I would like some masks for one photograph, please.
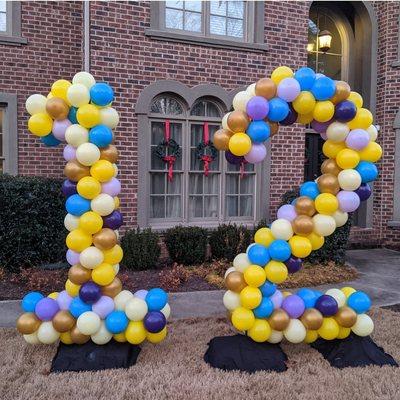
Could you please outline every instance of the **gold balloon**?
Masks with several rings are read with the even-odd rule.
[[[317,330],[322,326],[323,320],[323,316],[317,309],[313,308],[308,308],[310,309],[306,309],[300,319],[304,326],[309,330]]]
[[[118,159],[118,149],[116,148],[117,147],[111,144],[104,148],[101,148],[100,151],[100,159],[105,160],[106,160],[112,163],[116,163]]]
[[[335,175],[331,174],[323,174],[318,178],[317,183],[320,192],[323,193],[330,193],[334,195],[335,195],[340,191],[340,187],[338,179]]]
[[[357,315],[355,311],[349,307],[345,306],[341,308],[340,308],[334,317],[334,318],[339,325],[346,328],[350,328],[355,324],[357,319]]]
[[[111,229],[109,228],[104,228],[94,235],[93,236],[93,244],[98,248],[101,250],[107,250],[113,248],[117,243],[117,236],[115,232]]]
[[[331,100],[334,104],[336,104],[347,99],[350,95],[351,89],[348,83],[343,81],[337,81],[335,85],[336,87],[335,93]]]
[[[269,124],[270,130],[270,137],[271,137],[277,134],[279,130],[279,124],[277,122],[267,121],[269,120],[265,121]]]
[[[295,205],[295,209],[298,215],[305,215],[311,217],[316,213],[314,202],[312,199],[306,196],[301,196],[296,200]]]
[[[71,329],[70,334],[71,338],[74,344],[83,344],[89,341],[90,340],[90,336],[82,334],[78,329],[76,325]]]
[[[290,318],[288,314],[282,309],[278,309],[274,310],[270,317],[269,316],[268,321],[272,329],[279,331],[281,331],[285,330],[288,326],[290,322]]]
[[[239,293],[244,289],[247,285],[244,279],[244,277],[242,273],[237,271],[232,271],[226,276],[225,281],[225,286],[230,290]]]
[[[117,294],[121,292],[122,288],[122,284],[119,278],[117,277],[115,277],[113,281],[108,285],[104,286],[101,287],[102,294],[109,297],[114,298]]]
[[[91,279],[91,275],[92,271],[91,270],[84,267],[79,264],[78,264],[71,266],[68,273],[68,277],[71,282],[77,285],[82,285],[82,284],[87,282]]]
[[[90,168],[86,166],[84,166],[77,161],[76,160],[72,160],[67,162],[64,169],[64,174],[68,179],[72,181],[77,182],[81,179],[86,176],[90,176]]]
[[[213,143],[216,149],[220,151],[226,151],[229,149],[228,144],[229,144],[230,136],[229,131],[228,131],[224,129],[219,129],[221,130],[216,131],[213,137]]]
[[[261,96],[267,99],[272,99],[276,94],[277,88],[274,82],[269,78],[263,78],[258,81],[257,82],[255,88],[255,92],[257,96]]]
[[[75,318],[71,315],[69,311],[65,310],[60,310],[54,317],[52,321],[52,324],[55,330],[61,333],[67,332],[73,328],[76,322]]]
[[[311,234],[313,232],[314,226],[312,218],[306,215],[299,215],[294,219],[292,223],[293,231],[298,235],[307,236]]]
[[[325,159],[321,166],[321,170],[322,174],[330,174],[336,176],[343,170],[337,165],[337,164],[335,160],[331,159]]]
[[[69,111],[69,107],[66,102],[62,99],[60,98],[54,97],[46,101],[46,111],[53,119],[58,120],[63,120],[67,118]]]
[[[245,112],[239,110],[235,110],[229,114],[227,121],[228,128],[233,132],[236,133],[241,132],[245,132],[250,122],[249,118]]]
[[[33,313],[29,312],[23,314],[18,318],[17,323],[17,330],[22,334],[31,334],[38,330],[42,322],[36,317],[37,316]]]

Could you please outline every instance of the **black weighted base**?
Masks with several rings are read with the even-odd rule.
[[[52,362],[51,368],[50,372],[83,371],[92,371],[119,368],[128,368],[135,364],[141,350],[139,346],[132,345],[126,342],[120,343],[113,340],[104,345],[98,345],[90,341],[81,345],[76,344],[68,345],[60,343],[56,354]]]
[[[278,344],[262,343],[258,343],[246,336],[240,334],[232,336],[223,336],[213,338],[208,344],[208,348],[204,356],[204,361],[214,367],[228,371],[233,370],[245,371],[251,373],[258,371],[270,371],[283,372],[287,370],[286,363],[287,357]]]
[[[321,353],[326,360],[334,367],[342,369],[348,367],[359,367],[371,365],[377,365],[381,366],[386,365],[398,366],[396,361],[372,340],[369,336],[362,337],[352,334],[345,339],[339,339],[330,341],[319,339],[310,345]]]

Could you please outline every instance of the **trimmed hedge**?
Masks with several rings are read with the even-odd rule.
[[[159,235],[151,230],[150,228],[142,231],[138,228],[137,230],[133,229],[126,232],[121,241],[121,245],[124,252],[124,256],[122,263],[126,268],[134,270],[145,270],[157,266],[158,260],[161,252],[161,248],[159,244]]]
[[[58,262],[64,259],[66,250],[65,243],[66,233],[63,222],[65,214],[64,197],[61,192],[62,180],[39,177],[12,176],[0,173],[0,266],[9,271],[17,271],[21,268],[36,266],[41,264]]]

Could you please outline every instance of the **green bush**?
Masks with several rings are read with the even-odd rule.
[[[50,263],[62,261],[65,256],[65,241],[66,233],[63,222],[65,214],[64,197],[61,192],[61,180],[37,177],[12,176],[0,173],[0,266],[10,271],[17,271],[21,268],[37,266],[43,263]]]
[[[145,270],[156,266],[160,255],[161,249],[159,243],[159,235],[150,229],[146,229],[142,231],[138,228],[137,230],[133,229],[126,232],[121,241],[121,245],[124,252],[122,264],[129,269],[138,270]]]
[[[325,237],[325,243],[320,249],[312,252],[305,260],[311,263],[324,263],[330,261],[340,264],[344,264],[345,260],[345,253],[347,248],[352,222],[352,215],[349,213],[349,218],[345,225],[336,229],[334,233],[329,236]],[[281,198],[281,205],[286,204],[290,204],[293,200],[299,196],[299,190],[290,190],[283,194]]]
[[[166,231],[165,236],[165,242],[170,258],[175,262],[186,265],[198,264],[204,262],[206,258],[207,240],[207,230],[199,227],[187,227],[177,226]]]

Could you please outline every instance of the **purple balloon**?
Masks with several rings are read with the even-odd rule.
[[[346,143],[347,147],[348,147],[355,150],[361,150],[368,145],[369,141],[369,136],[368,132],[363,129],[353,129],[355,130],[351,130],[346,138]]]
[[[332,296],[328,295],[321,295],[317,300],[315,304],[315,308],[321,312],[323,316],[327,317],[332,316],[336,314],[338,310],[338,304],[337,302]]]
[[[251,119],[256,120],[260,120],[264,119],[267,115],[269,111],[269,104],[267,100],[263,97],[261,96],[254,96],[248,101],[246,109],[248,115]]]
[[[289,112],[285,119],[279,122],[280,125],[287,126],[294,124],[297,120],[298,114],[293,108],[290,104],[289,107]]]
[[[146,297],[148,292],[147,290],[142,289],[140,290],[139,290],[134,293],[134,297],[141,298],[139,299],[145,300]]]
[[[53,124],[52,131],[54,137],[61,141],[65,141],[65,133],[67,128],[72,125],[68,118],[63,120],[55,120]]]
[[[67,179],[66,181],[65,179],[62,185],[62,192],[64,195],[64,196],[68,197],[74,194],[77,194],[77,183],[69,180]]]
[[[361,201],[364,201],[368,199],[371,195],[372,191],[368,183],[362,183],[361,185],[355,192],[359,197]]]
[[[228,163],[232,164],[237,165],[241,164],[244,160],[244,157],[242,156],[237,156],[233,154],[229,151],[225,151],[225,157]]]
[[[342,122],[347,122],[351,120],[355,117],[357,110],[356,106],[355,105],[352,101],[346,100],[336,104],[335,109],[334,117],[337,121]]]
[[[48,321],[52,320],[55,315],[59,310],[60,309],[58,304],[57,301],[48,297],[46,297],[39,300],[39,301],[36,305],[35,309],[35,313],[40,320],[44,321]]]
[[[356,211],[360,204],[360,197],[355,192],[342,190],[337,195],[337,199],[339,203],[339,207],[341,211],[347,212],[351,212]]]
[[[66,290],[62,290],[58,295],[56,300],[61,311],[62,310],[69,310],[69,307],[72,301],[72,297],[68,294]]]
[[[288,272],[292,274],[297,272],[301,269],[302,265],[302,259],[293,257],[290,257],[285,263],[286,266],[288,270]]]
[[[303,300],[300,296],[296,295],[290,295],[286,297],[283,300],[281,308],[285,310],[291,318],[299,318],[304,312],[305,308],[305,304]]]
[[[80,253],[78,253],[74,251],[69,249],[70,250],[67,250],[66,256],[67,262],[71,265],[79,264],[79,261]]]
[[[97,302],[93,304],[92,309],[92,311],[96,313],[101,319],[105,319],[109,313],[110,314],[114,309],[114,302],[112,298],[107,296],[102,296]]]
[[[297,214],[294,206],[290,204],[285,204],[280,207],[277,212],[277,218],[280,219],[285,219],[291,222],[297,217]]]
[[[100,286],[95,283],[91,281],[89,281],[81,285],[79,292],[79,296],[81,300],[88,304],[92,304],[96,302],[100,299],[101,295],[101,290]]]
[[[326,133],[327,132],[321,132],[320,134],[321,138],[325,141],[328,139]]]
[[[159,311],[151,311],[146,314],[146,315],[143,320],[146,330],[151,333],[157,333],[161,331],[166,325],[166,319],[164,315],[164,314]]]
[[[70,161],[75,159],[76,157],[76,150],[73,146],[68,144],[68,145],[65,146],[63,152],[63,156],[66,161]]]
[[[311,127],[317,132],[321,134],[321,133],[325,133],[328,127],[333,121],[332,119],[326,122],[321,122],[314,120],[311,123]]]
[[[249,153],[244,156],[245,160],[250,163],[256,164],[262,162],[265,158],[267,153],[267,149],[263,143],[253,143]]]
[[[276,290],[272,296],[270,298],[274,305],[274,309],[277,309],[281,307],[283,299],[283,295],[281,291],[280,290]]]
[[[278,84],[277,91],[277,96],[286,101],[287,102],[291,102],[296,99],[296,98],[300,93],[301,88],[299,83],[296,79],[292,78],[285,78]]]
[[[102,184],[102,193],[108,194],[113,197],[117,196],[121,191],[121,184],[119,180],[116,178],[114,177],[109,180],[109,181]]]
[[[123,223],[123,218],[121,213],[117,210],[115,210],[110,214],[104,217],[103,218],[103,228],[109,228],[115,230],[119,228]]]

